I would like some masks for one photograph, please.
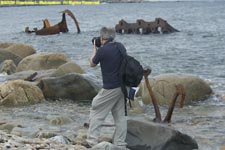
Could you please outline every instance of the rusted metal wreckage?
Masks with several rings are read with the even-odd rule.
[[[80,33],[80,28],[77,20],[74,15],[70,10],[66,9],[67,10],[62,11],[62,18],[61,22],[58,23],[52,26],[50,24],[48,20],[49,19],[44,19],[43,22],[43,28],[38,30],[37,28],[33,28],[33,30],[29,30],[29,27],[26,27],[25,30],[26,33],[35,33],[37,35],[48,35],[59,34],[60,32],[65,33],[69,31],[68,27],[67,26],[66,18],[66,14],[70,16],[73,20],[77,29],[77,33]]]
[[[181,84],[175,85],[176,91],[172,100],[169,106],[167,114],[163,121],[162,120],[160,111],[158,105],[158,103],[155,97],[152,89],[150,85],[150,83],[148,79],[148,75],[152,72],[151,71],[150,69],[146,69],[145,71],[144,69],[144,77],[147,89],[148,89],[152,102],[153,106],[154,106],[155,116],[155,117],[153,121],[158,122],[170,123],[171,121],[172,116],[175,105],[177,100],[179,96],[180,95],[181,95],[180,106],[178,107],[182,108],[184,104],[185,96],[185,92],[184,88]]]
[[[136,20],[136,23],[128,23],[124,20],[123,19],[119,21],[119,22],[115,27],[116,32],[118,33],[125,34],[129,34],[133,33],[138,34],[142,34],[159,33],[166,33],[179,32],[178,30],[174,28],[169,24],[168,25],[167,21],[161,18],[156,18],[155,21],[149,22],[145,21],[142,19],[140,19]]]

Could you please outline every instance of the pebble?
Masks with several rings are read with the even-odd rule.
[[[8,150],[6,149],[13,150],[15,149],[20,150],[39,150],[37,149],[46,150],[56,150],[60,149],[65,150],[63,149],[72,150],[86,150],[88,149],[80,145],[76,145],[70,144],[67,140],[66,142],[66,138],[62,136],[56,136],[56,138],[52,139],[37,138],[33,139],[27,139],[24,137],[20,137],[15,135],[11,135],[4,132],[0,130],[0,150]]]

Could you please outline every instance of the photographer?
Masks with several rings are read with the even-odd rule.
[[[86,141],[91,147],[97,144],[100,133],[99,131],[102,124],[109,113],[111,112],[114,120],[115,126],[115,130],[114,134],[112,138],[114,145],[118,147],[118,149],[125,150],[126,148],[126,142],[125,142],[127,131],[127,122],[126,118],[125,113],[124,95],[121,89],[121,80],[119,76],[120,66],[123,58],[121,53],[115,45],[114,41],[115,35],[115,30],[111,28],[102,27],[100,31],[100,38],[93,38],[93,52],[90,58],[90,66],[93,67],[100,63],[101,70],[102,74],[103,84],[103,88],[99,92],[94,98],[92,102],[92,106],[90,112],[90,123],[87,140]],[[100,41],[100,45],[95,44]],[[99,46],[97,51],[96,47]]]

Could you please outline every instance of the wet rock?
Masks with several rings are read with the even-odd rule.
[[[141,104],[142,104],[142,100],[141,102],[138,98],[135,97],[133,101],[131,101],[131,106],[133,107],[130,108],[130,112],[137,113],[142,113],[140,114],[144,113],[144,110]]]
[[[22,59],[22,58],[15,54],[13,54],[13,53],[0,48],[0,63],[1,63],[6,60],[13,60],[13,62],[17,65]]]
[[[198,149],[198,145],[196,141],[188,135],[182,133],[178,131],[162,125],[153,123],[134,120],[128,120],[128,128],[126,141],[128,145],[128,147],[132,150],[187,150]]]
[[[89,76],[85,74],[80,74],[73,73],[60,77],[51,77],[43,79],[38,83],[38,85],[42,91],[45,97],[45,98],[54,99],[69,99],[77,101],[87,100],[91,100],[97,93],[99,89],[99,85],[96,84]]]
[[[63,76],[70,73],[77,73],[84,74],[85,72],[79,65],[75,63],[70,61],[71,62],[66,63],[62,65],[58,68],[57,69],[51,76],[54,77],[58,77]]]
[[[112,144],[108,142],[103,142],[99,143],[93,147],[92,146],[92,150],[126,150],[126,148],[117,146]]]
[[[3,61],[0,65],[0,73],[6,73],[8,75],[12,74],[16,72],[16,66],[12,60],[7,60]]]
[[[56,69],[60,66],[70,61],[69,58],[66,57],[66,55],[59,53],[38,53],[40,54],[35,54],[28,56],[21,60],[17,67],[17,72],[28,70],[43,70],[52,69]]]
[[[185,74],[163,74],[149,79],[149,81],[155,96],[159,104],[170,104],[170,103],[173,98],[176,91],[175,85],[180,84],[184,87],[185,93],[186,95],[184,103],[189,104],[194,101],[198,101],[203,100],[210,96],[213,92],[211,88],[207,83],[207,82],[197,76]],[[148,104],[152,101],[146,86],[145,82],[140,83],[140,89],[137,95],[142,97],[143,102],[144,104]],[[180,98],[179,97],[177,101],[178,103]]]
[[[13,129],[10,134],[13,135],[20,137],[32,137],[32,138],[36,137],[36,134],[41,130],[31,127],[33,126],[19,127],[18,126],[14,128]]]
[[[36,72],[37,74],[33,79],[32,83],[33,82],[37,82],[41,80],[42,78],[49,77],[55,72],[55,69],[49,69],[47,70],[41,70],[39,71],[29,70],[18,72],[15,73],[7,76],[4,76],[5,80],[6,81],[11,80],[15,80],[19,79],[24,80],[28,78],[30,76]]]
[[[5,82],[1,84],[0,85],[0,105],[9,106],[23,105],[32,104],[43,101],[44,100],[44,96],[41,90],[36,86],[29,82],[21,80],[14,80],[12,81]]]
[[[67,137],[63,136],[59,135],[61,136],[55,136],[49,139],[49,141],[56,142],[64,144],[70,144],[71,143],[69,139]]]
[[[45,139],[51,138],[57,135],[56,133],[52,133],[47,131],[39,131],[37,132],[35,137],[40,138],[47,138]]]
[[[8,133],[10,133],[15,126],[16,128],[16,125],[7,123],[0,125],[0,130],[2,130]]]
[[[53,125],[60,125],[67,124],[72,122],[72,119],[69,118],[65,116],[47,116],[47,120],[48,119],[50,124]]]
[[[222,99],[225,100],[225,95],[224,96],[223,94]]]
[[[25,58],[25,57],[33,54],[37,52],[36,51],[32,46],[26,44],[20,43],[0,43],[0,48],[2,48],[7,51],[12,53],[20,57],[21,58]]]
[[[78,132],[76,138],[71,141],[75,144],[79,144],[79,146],[82,142],[83,141],[87,138],[87,130],[81,129],[76,132]]]

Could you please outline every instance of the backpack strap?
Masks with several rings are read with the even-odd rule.
[[[114,42],[117,48],[118,48],[120,52],[123,56],[125,58],[127,55],[126,51],[127,51],[125,47],[123,46],[124,45],[118,42]]]
[[[124,83],[123,85],[123,80],[122,82],[121,80],[122,85],[121,83],[121,88],[124,95],[124,100],[125,106],[124,104],[125,108],[125,116],[127,116],[127,100],[128,94],[127,89]],[[124,45],[118,42],[115,42],[116,49],[117,48],[118,48],[123,57],[123,59],[125,59],[127,55],[126,50],[127,49],[123,46]],[[130,98],[129,100],[128,98],[130,107],[132,107],[131,104]],[[122,80],[122,78],[120,79]]]

